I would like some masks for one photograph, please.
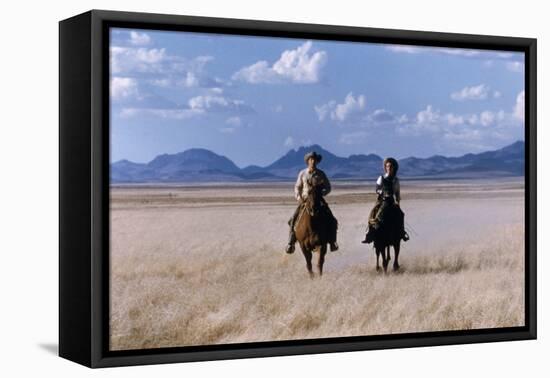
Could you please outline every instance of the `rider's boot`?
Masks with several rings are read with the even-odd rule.
[[[370,227],[369,225],[367,232],[365,236],[365,239],[361,242],[365,244],[367,244],[373,242],[374,238],[375,230],[376,230],[374,226],[372,224]]]
[[[290,254],[294,253],[295,249],[296,238],[294,230],[291,228],[289,235],[289,240],[287,245],[285,249],[286,254]]]

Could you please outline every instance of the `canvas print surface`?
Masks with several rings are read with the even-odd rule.
[[[137,349],[512,327],[525,325],[525,195],[524,54],[517,52],[165,31],[110,28],[110,210],[109,347],[112,351]]]

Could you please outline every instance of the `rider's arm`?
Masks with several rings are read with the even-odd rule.
[[[376,182],[376,190],[375,190],[378,195],[381,195],[382,193],[382,176],[379,176]]]
[[[394,185],[394,192],[396,200],[397,205],[399,205],[401,200],[400,191],[400,183],[398,178],[396,177],[395,176]]]
[[[323,173],[323,181],[322,194],[323,196],[328,195],[331,191],[331,186],[330,182],[327,177],[326,174]]]
[[[298,176],[297,181],[296,181],[294,190],[295,194],[295,199],[298,201],[302,200],[301,199],[301,195],[303,187],[303,182],[302,178],[303,174],[303,171],[301,171]]]

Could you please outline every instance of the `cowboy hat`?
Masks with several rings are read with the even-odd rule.
[[[313,157],[318,164],[322,159],[322,155],[315,153],[317,152],[312,151],[310,152],[309,152],[304,156],[304,160],[307,164],[308,159]]]

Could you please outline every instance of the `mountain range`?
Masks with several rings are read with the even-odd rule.
[[[334,154],[318,145],[310,145],[291,150],[268,166],[263,167],[252,165],[241,169],[226,157],[205,149],[195,148],[174,154],[162,154],[147,163],[136,163],[126,160],[122,160],[112,163],[110,173],[111,183],[149,183],[271,181],[294,180],[301,169],[305,168],[303,157],[308,151],[315,151],[323,156],[319,168],[326,172],[330,179],[369,179],[377,177],[382,172],[382,158],[374,154],[363,154],[341,157]],[[448,157],[437,155],[426,158],[409,157],[399,160],[399,176],[419,178],[464,178],[518,176],[524,175],[525,163],[525,143],[521,140],[500,149],[476,154],[471,153],[458,157]]]

